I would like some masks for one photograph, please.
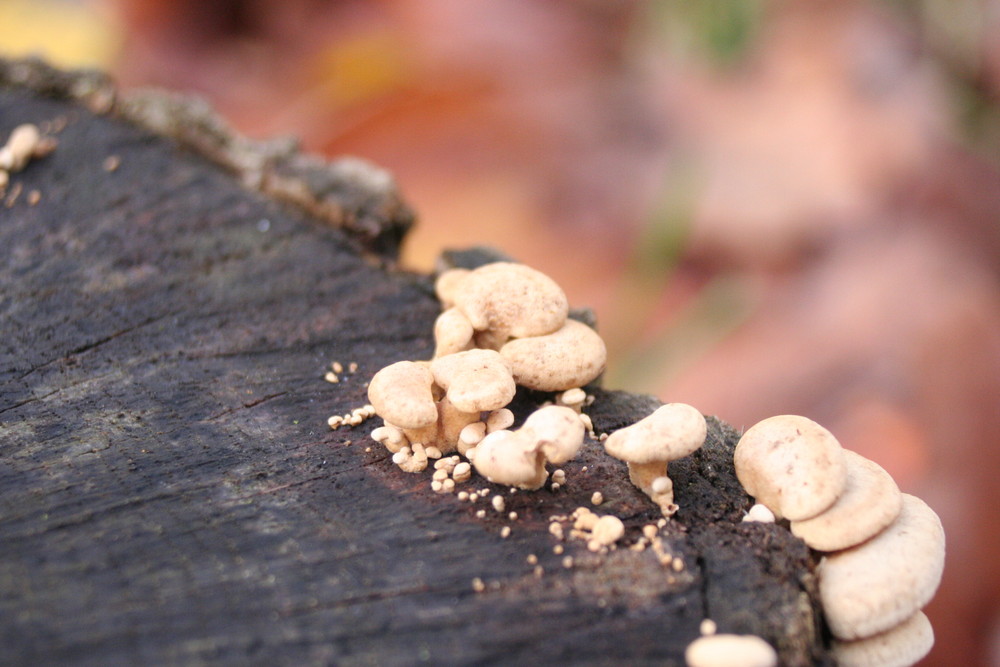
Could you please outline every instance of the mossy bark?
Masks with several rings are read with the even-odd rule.
[[[390,186],[352,170],[351,188],[332,187],[338,167],[283,152],[285,162],[262,160],[256,181],[211,152],[243,140],[227,135],[211,147],[184,137],[192,118],[171,104],[163,106],[170,122],[152,132],[101,76],[61,74],[36,64],[2,63],[0,67],[0,134],[23,122],[65,121],[56,151],[15,174],[0,212],[0,662],[4,664],[542,664],[683,664],[683,651],[708,616],[724,631],[758,634],[777,646],[785,664],[829,663],[819,635],[809,552],[782,527],[739,523],[748,502],[731,469],[735,432],[713,419],[706,448],[670,467],[680,510],[662,534],[684,569],[665,568],[647,551],[592,555],[581,541],[567,541],[560,556],[547,529],[550,515],[569,513],[599,489],[607,500],[601,509],[624,518],[632,541],[657,510],[627,482],[625,468],[588,441],[583,457],[564,467],[569,481],[557,492],[503,494],[516,522],[490,509],[431,492],[427,475],[401,473],[368,436],[374,423],[330,431],[325,419],[366,403],[365,380],[390,361],[429,356],[437,307],[429,278],[388,270],[411,216]],[[591,414],[599,432],[619,428],[654,409],[650,398],[597,390]],[[262,184],[293,163],[311,166],[283,183],[292,198]],[[322,376],[334,360],[359,367],[331,385]],[[543,397],[524,393],[515,400],[521,416]],[[527,555],[534,553],[545,572],[537,578]],[[109,155],[121,160],[114,172],[103,167]],[[472,591],[477,576],[487,590]]]

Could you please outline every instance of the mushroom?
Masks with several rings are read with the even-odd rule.
[[[921,499],[903,493],[901,510],[895,521],[879,534],[860,545],[822,557],[817,569],[820,597],[828,625],[834,637],[841,640],[852,640],[872,636],[890,629],[909,617],[929,602],[939,585],[944,565],[945,541],[942,525],[936,514]]]
[[[548,476],[545,466],[546,461],[559,465],[574,457],[583,443],[584,427],[578,416],[572,409],[561,406],[547,406],[535,411],[518,431],[498,430],[486,435],[476,447],[473,462],[478,472],[494,483],[503,484],[528,490],[535,490],[543,485]]]
[[[369,384],[368,397],[377,414],[387,422],[401,429],[421,429],[434,425],[439,417],[433,391],[434,377],[427,365],[410,361],[400,361],[384,368],[375,374]]]
[[[461,432],[468,425],[480,421],[481,413],[503,409],[514,397],[516,389],[509,365],[496,351],[474,349],[440,357],[431,362],[430,367],[435,383],[447,393],[438,406],[441,417],[441,437],[450,452],[459,446]]]
[[[465,316],[477,333],[477,346],[497,349],[512,337],[531,337],[552,333],[562,326],[568,316],[568,303],[565,293],[551,278],[525,265],[509,262],[495,262],[467,271],[453,269],[442,274],[436,284],[436,290],[445,307],[453,305]]]
[[[837,664],[841,667],[867,667],[871,665],[877,665],[881,667],[907,667],[916,663],[928,654],[934,643],[934,633],[929,620],[923,612],[918,611],[912,616],[896,626],[882,633],[866,638],[853,641],[832,641],[832,652]]]
[[[507,342],[500,350],[501,355],[510,363],[516,384],[542,391],[563,391],[584,386],[595,379],[604,370],[607,359],[606,346],[595,330],[577,320],[567,320],[558,330],[547,335],[519,338]]]
[[[831,507],[844,490],[847,474],[847,466],[842,447],[830,432],[818,424],[804,417],[791,415],[782,415],[763,420],[746,431],[737,444],[734,455],[737,476],[744,489],[760,503],[768,507],[777,517],[797,521],[814,517]]]
[[[850,450],[844,450],[847,467],[846,485],[842,493],[832,506],[813,518],[790,522],[790,531],[812,548],[824,552],[839,551],[862,543],[880,532],[898,517],[902,504],[902,495],[892,477],[877,464]]]
[[[440,314],[435,322],[434,329],[435,348],[434,357],[436,358],[470,349],[473,344],[474,329],[468,319],[456,308],[449,308]]]
[[[645,493],[660,506],[664,516],[670,516],[678,509],[673,500],[673,485],[667,474],[668,462],[687,456],[703,445],[708,430],[703,415],[689,404],[671,403],[662,406],[645,418],[629,426],[614,432],[604,442],[605,449],[611,456],[627,462],[631,482]]]
[[[689,667],[774,667],[778,663],[777,655],[773,647],[761,638],[753,635],[715,634],[700,637],[687,646],[684,659]]]

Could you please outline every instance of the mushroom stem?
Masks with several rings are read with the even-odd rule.
[[[673,485],[667,474],[668,464],[662,461],[655,461],[648,463],[628,462],[629,477],[631,482],[653,500],[660,508],[666,518],[672,515],[677,511],[677,506],[674,502]]]

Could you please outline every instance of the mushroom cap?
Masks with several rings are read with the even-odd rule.
[[[847,476],[844,490],[832,506],[818,515],[809,519],[790,522],[790,531],[813,549],[826,552],[842,550],[862,543],[880,532],[898,517],[902,504],[902,494],[892,477],[877,464],[850,450],[844,450],[847,467]]]
[[[454,268],[442,272],[435,281],[435,291],[439,300],[443,304],[446,309],[451,308],[455,303],[455,295],[461,288],[467,277],[471,272],[469,269],[459,268]]]
[[[551,278],[536,270],[521,264],[509,262],[496,262],[481,266],[465,275],[455,286],[447,285],[445,290],[478,331],[489,330],[507,338],[545,335],[556,331],[566,320],[569,308],[565,292]]]
[[[473,463],[477,471],[492,482],[532,490],[539,488],[543,485],[547,475],[543,461],[538,454],[536,443],[527,435],[517,432],[501,430],[486,435],[476,447]]]
[[[777,655],[774,648],[763,639],[754,635],[712,634],[695,639],[685,650],[685,662],[690,667],[774,667],[777,663]]]
[[[585,428],[577,413],[569,407],[550,405],[537,410],[528,417],[518,431],[534,440],[549,462],[559,465],[571,460],[578,452],[582,444],[585,432]]]
[[[440,357],[432,361],[430,367],[434,382],[446,390],[448,398],[457,409],[467,412],[479,412],[500,409],[510,403],[516,392],[516,388],[509,365],[496,351],[473,349]]]
[[[923,612],[918,611],[912,616],[898,625],[882,633],[862,639],[846,642],[832,641],[832,651],[838,667],[867,667],[871,665],[877,665],[881,667],[907,667],[916,663],[929,653],[934,643],[934,633],[930,622]]]
[[[472,345],[474,330],[471,324],[458,308],[449,308],[440,314],[436,319],[434,326],[435,351],[434,356],[440,357],[469,349]]]
[[[861,545],[825,556],[818,566],[819,592],[826,619],[833,636],[843,641],[872,636],[890,629],[915,613],[931,600],[940,582],[944,565],[945,539],[940,519],[922,500],[903,493],[901,512],[894,522],[879,534]]]
[[[846,483],[847,469],[843,448],[829,431],[808,418],[792,415],[782,415],[763,420],[746,431],[735,448],[734,459],[737,476],[744,489],[760,503],[764,504],[778,517],[796,521],[814,517],[829,508],[841,494]]]
[[[549,334],[511,340],[501,347],[500,353],[511,365],[515,381],[522,386],[542,391],[562,391],[583,386],[592,381],[604,370],[608,358],[605,344],[596,331],[583,323],[569,319],[556,331]]]
[[[400,361],[383,368],[374,375],[369,384],[368,397],[377,414],[387,422],[404,429],[419,429],[437,422],[438,414],[432,388],[434,380],[432,373],[424,364],[411,361]]]
[[[681,403],[668,403],[660,407],[642,420],[612,433],[604,442],[605,449],[611,456],[630,463],[641,464],[672,461],[687,456],[699,448],[705,441],[707,430],[705,418],[695,407]]]

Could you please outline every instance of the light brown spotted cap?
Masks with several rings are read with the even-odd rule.
[[[878,535],[861,545],[825,556],[818,565],[819,593],[828,625],[834,637],[841,640],[852,640],[872,636],[890,629],[911,616],[930,601],[937,589],[942,575],[945,555],[945,536],[939,517],[922,501],[913,495],[903,494],[901,512],[894,522]]]
[[[419,429],[435,423],[439,417],[432,389],[434,381],[431,371],[423,364],[411,361],[400,361],[386,367],[375,374],[369,384],[368,393],[369,401],[379,416],[387,422],[404,429]]]
[[[814,517],[831,507],[843,491],[846,483],[847,467],[842,447],[828,430],[808,418],[792,415],[783,415],[765,419],[746,431],[737,444],[734,456],[737,476],[744,489],[760,503],[764,504],[778,517],[796,521]]]
[[[839,667],[869,667],[875,665],[882,667],[907,667],[916,663],[929,653],[934,643],[934,633],[930,622],[924,612],[918,612],[898,625],[882,633],[866,638],[848,642],[836,641],[832,642],[832,651]]]
[[[500,351],[504,358],[510,362],[517,384],[541,391],[562,391],[583,386],[594,380],[604,370],[607,360],[606,346],[595,330],[577,320],[567,320],[558,330],[550,334],[514,339],[504,344]]]
[[[892,477],[877,464],[854,452],[845,449],[847,468],[846,484],[842,494],[831,507],[815,517],[790,523],[791,533],[804,540],[812,549],[826,552],[837,551],[858,545],[876,535],[896,519],[902,507],[902,495]]]
[[[431,362],[430,369],[435,383],[446,391],[447,398],[455,407],[464,412],[479,412],[499,409],[508,405],[515,395],[516,388],[509,365],[496,351],[475,349],[447,355],[437,358]]]

